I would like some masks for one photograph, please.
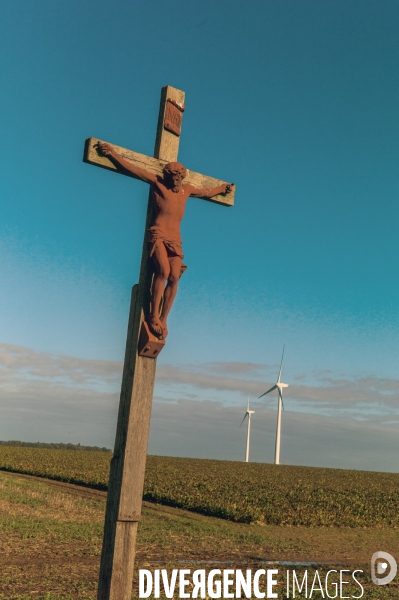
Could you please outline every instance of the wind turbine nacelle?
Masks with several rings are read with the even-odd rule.
[[[279,387],[281,388],[285,388],[289,387],[289,384],[281,383],[279,383]]]

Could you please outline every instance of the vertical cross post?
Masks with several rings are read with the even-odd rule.
[[[139,283],[133,287],[131,301],[122,384],[118,417],[114,454],[111,464],[106,510],[98,592],[98,600],[130,600],[132,587],[137,530],[141,512],[147,449],[156,363],[156,359],[139,356],[137,350],[141,326],[149,300],[149,293],[153,271],[148,259],[147,244],[147,230],[151,222],[152,212],[151,191],[148,205]],[[164,117],[168,98],[181,105],[184,104],[185,93],[167,85],[162,90],[154,157],[169,162],[178,161],[179,136],[164,128]]]

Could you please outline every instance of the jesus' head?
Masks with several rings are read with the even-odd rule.
[[[174,191],[179,191],[183,180],[186,176],[187,172],[186,168],[180,163],[176,162],[170,162],[164,166],[163,171],[164,179],[167,186]]]

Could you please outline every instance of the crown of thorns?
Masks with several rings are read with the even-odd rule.
[[[186,168],[180,163],[176,162],[173,162],[166,164],[163,169],[163,173],[166,174],[174,172],[179,172],[183,175],[183,179],[186,176],[187,172]]]

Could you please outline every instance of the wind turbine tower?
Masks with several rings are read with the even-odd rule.
[[[260,398],[264,396],[270,392],[276,389],[278,390],[278,406],[277,425],[276,434],[275,457],[275,465],[280,464],[280,453],[281,431],[281,409],[284,410],[282,389],[288,387],[288,384],[282,383],[280,382],[281,376],[282,368],[284,353],[285,346],[284,345],[278,378],[276,384],[260,396],[258,397]]]
[[[249,403],[249,398],[248,396],[247,408],[246,412],[242,421],[240,425],[240,428],[246,418],[247,417],[248,417],[247,430],[246,449],[245,458],[245,462],[248,462],[249,458],[249,453],[250,433],[250,422],[251,416],[256,411],[250,410]]]

